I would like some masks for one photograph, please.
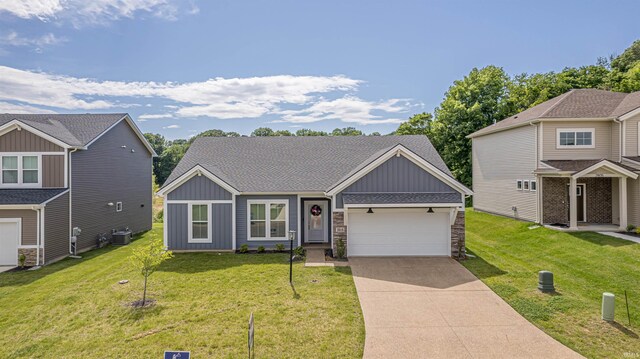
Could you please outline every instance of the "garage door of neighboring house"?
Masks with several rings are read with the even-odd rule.
[[[367,213],[367,209],[349,209],[348,214],[348,226],[347,247],[348,256],[450,256],[450,233],[449,212],[427,213],[427,208],[405,209],[378,209],[374,208],[372,213]]]
[[[0,265],[18,265],[18,247],[20,236],[20,219],[0,219]]]

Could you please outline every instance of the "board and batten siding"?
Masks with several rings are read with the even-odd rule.
[[[517,190],[516,185],[517,180],[535,180],[533,172],[537,168],[536,157],[536,126],[523,126],[517,128],[474,138],[472,142],[473,182],[473,207],[478,210],[513,217],[514,213],[512,206],[517,208],[516,218],[535,222],[537,218],[537,192]]]
[[[20,245],[24,246],[29,245],[37,245],[37,223],[38,221],[37,216],[38,212],[34,210],[26,209],[4,209],[0,211],[0,218],[20,218],[22,223],[21,231],[22,235]]]
[[[343,208],[342,194],[347,193],[407,193],[411,192],[426,193],[455,193],[457,191],[417,165],[410,160],[403,156],[398,157],[394,156],[383,163],[336,195],[336,208]]]
[[[69,253],[69,194],[66,193],[46,204],[44,211],[44,232],[45,236],[44,241],[44,255],[45,263],[49,263],[67,256]]]
[[[263,246],[268,249],[274,248],[277,243],[285,244],[289,242],[288,240],[248,240],[248,225],[247,200],[288,200],[288,210],[289,218],[287,231],[292,230],[298,232],[298,209],[297,196],[293,195],[242,195],[236,197],[236,234],[237,248],[244,244],[248,245],[250,249],[257,249],[258,246]]]
[[[71,190],[72,210],[72,227],[81,227],[82,233],[78,238],[78,249],[87,249],[95,246],[98,234],[105,233],[110,236],[112,229],[120,230],[129,227],[133,234],[151,229],[152,223],[152,156],[127,122],[123,120],[84,150],[72,153],[70,158],[72,174]],[[116,202],[123,202],[123,209],[120,213],[116,211]]]
[[[1,136],[0,137],[0,152],[64,152],[63,148],[35,134],[24,129],[20,130],[13,130]]]
[[[617,155],[614,159],[612,148],[612,121],[545,121],[543,124],[543,151],[542,160],[569,160],[592,159],[599,159],[604,158],[616,161],[618,160]],[[595,148],[557,148],[557,129],[570,129],[593,128],[595,131]]]
[[[65,155],[42,155],[42,188],[64,188],[64,163]]]
[[[211,231],[212,239],[212,243],[188,243],[188,228],[191,224],[188,221],[188,204],[184,203],[177,204],[168,202],[165,217],[165,225],[167,225],[167,244],[170,250],[230,250],[233,248],[232,239],[232,203],[216,203],[210,204],[212,223],[209,224],[209,231]]]
[[[624,120],[625,136],[625,149],[624,156],[640,156],[638,149],[638,138],[639,134],[638,129],[638,124],[640,121],[640,114],[637,115]]]
[[[197,175],[186,181],[186,182],[170,192],[167,196],[168,200],[232,200],[232,194],[205,176],[197,176]]]

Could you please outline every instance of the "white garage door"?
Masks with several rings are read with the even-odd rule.
[[[19,234],[19,222],[15,220],[0,219],[0,265],[17,265]]]
[[[449,212],[427,213],[426,207],[418,209],[374,209],[374,213],[366,213],[368,209],[349,209],[348,214],[347,235],[347,256],[450,256],[450,233]]]

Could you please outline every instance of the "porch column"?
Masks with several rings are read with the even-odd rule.
[[[577,179],[573,177],[570,177],[570,197],[569,195],[570,201],[570,206],[569,210],[570,214],[570,229],[574,230],[578,230],[577,221]]]
[[[619,177],[619,199],[620,211],[619,209],[620,217],[620,228],[622,231],[626,231],[627,223],[628,225],[627,206],[627,177]]]

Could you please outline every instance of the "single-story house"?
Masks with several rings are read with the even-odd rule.
[[[231,138],[209,137],[196,139],[158,193],[164,197],[164,242],[173,251],[234,251],[246,244],[251,250],[261,246],[272,248],[281,243],[288,244],[288,231],[296,231],[296,245],[312,245],[335,249],[339,241],[345,243],[348,256],[464,256],[464,204],[471,191],[455,179],[426,136],[407,136],[301,137],[247,137]]]

